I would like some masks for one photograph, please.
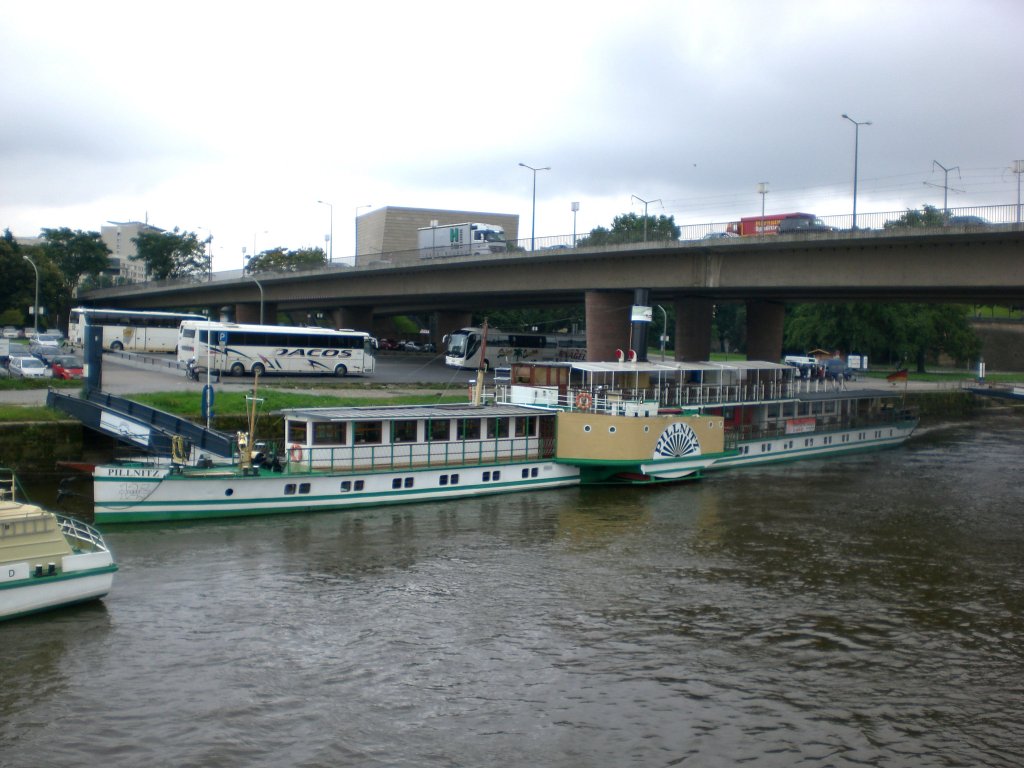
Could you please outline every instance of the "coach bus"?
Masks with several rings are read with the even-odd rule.
[[[371,338],[368,333],[346,329],[338,330],[301,326],[269,326],[192,320],[181,323],[178,340],[178,361],[185,364],[192,360],[200,367],[233,375],[277,373],[330,375],[342,377],[348,374],[371,374],[376,366]]]
[[[447,337],[445,362],[449,367],[476,369],[503,366],[519,361],[586,361],[586,334],[542,333],[519,332],[509,333],[488,327],[485,345],[481,327],[461,328]],[[484,345],[486,350],[480,358]]]
[[[161,352],[174,352],[178,341],[179,324],[184,320],[205,321],[204,315],[158,311],[143,311],[78,307],[71,310],[69,322],[68,339],[73,346],[81,349],[84,345],[85,318],[93,326],[99,326],[103,328],[102,345],[105,350],[152,353]]]

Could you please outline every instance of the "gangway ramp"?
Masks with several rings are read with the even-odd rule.
[[[231,458],[235,445],[234,438],[228,434],[200,426],[172,414],[114,395],[97,390],[89,390],[84,397],[72,396],[50,389],[47,396],[47,405],[78,419],[85,427],[156,455],[171,455],[172,437],[179,436],[189,442],[194,449],[225,458]]]

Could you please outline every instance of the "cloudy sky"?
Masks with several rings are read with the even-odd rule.
[[[47,226],[97,230],[107,221],[143,220],[212,236],[216,270],[241,267],[242,250],[322,246],[333,215],[335,259],[353,253],[355,213],[389,205],[518,213],[521,236],[529,236],[532,174],[517,163],[552,169],[537,173],[536,237],[572,233],[571,201],[579,201],[578,232],[609,223],[616,214],[644,209],[632,196],[651,201],[648,213],[674,215],[678,223],[722,222],[761,212],[757,182],[768,181],[767,211],[851,212],[854,128],[841,114],[873,123],[860,128],[858,213],[942,204],[947,167],[950,207],[1014,203],[1018,192],[1012,162],[1024,158],[1024,45],[1024,1],[982,0],[610,2],[313,2],[46,2],[0,3],[0,228],[31,237]]]

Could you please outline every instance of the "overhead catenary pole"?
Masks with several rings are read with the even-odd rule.
[[[768,192],[768,186],[769,182],[764,181],[758,183],[758,192],[762,198],[762,208],[761,215],[763,220],[765,214],[765,197]]]
[[[643,238],[643,242],[647,243],[647,218],[648,204],[657,202],[662,203],[661,199],[651,200],[645,200],[635,195],[632,195],[630,200],[635,199],[644,204],[644,215]]]
[[[959,173],[959,167],[955,166],[951,168],[947,168],[937,161],[933,160],[933,171],[936,165],[937,166],[944,171],[944,178],[943,189],[944,193],[943,208],[943,212],[948,215],[948,190],[949,192],[948,177],[950,171],[955,170]]]

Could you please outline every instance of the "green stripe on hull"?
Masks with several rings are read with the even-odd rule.
[[[215,501],[127,502],[106,505],[105,509],[96,508],[95,517],[97,523],[159,522],[331,511],[443,500],[453,500],[477,496],[575,486],[579,484],[578,477],[521,479],[513,482],[483,483],[479,484],[442,487],[426,489],[400,489],[384,492],[313,496],[309,495],[252,499],[239,502],[228,499]],[[175,480],[174,483],[189,483],[193,480]],[[160,509],[172,505],[175,509]]]

